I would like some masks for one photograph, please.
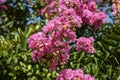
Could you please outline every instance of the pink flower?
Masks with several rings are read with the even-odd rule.
[[[75,26],[79,28],[81,27],[81,24],[87,24],[92,26],[96,26],[92,28],[97,29],[101,26],[102,22],[103,24],[103,19],[107,18],[105,17],[102,16],[102,17],[98,19],[98,16],[93,16],[96,15],[98,12],[98,14],[100,13],[104,13],[98,9],[97,6],[96,1],[92,0],[83,0],[85,1],[81,0],[73,0],[75,1],[71,0],[66,0],[68,1],[64,0],[59,0],[57,1],[53,1],[45,7],[42,11],[43,14],[47,14],[46,13],[52,18],[55,16],[60,16],[58,17],[64,16],[68,18],[68,22],[73,26]],[[96,23],[99,22],[98,24]]]
[[[58,12],[61,16],[61,13],[68,9],[68,7],[63,4],[62,3],[59,7],[58,5]]]
[[[84,74],[82,70],[81,69],[73,70],[69,68],[67,69],[61,70],[58,77],[57,76],[56,80],[95,80],[95,78],[88,74]]]
[[[102,24],[103,22],[104,24],[104,20],[103,19],[107,18],[106,14],[103,12],[98,12],[100,13],[96,13],[94,14],[92,19],[95,21],[93,23],[94,27],[95,30],[99,29],[99,28]]]
[[[0,0],[0,3],[4,3],[4,0]]]
[[[94,46],[93,48],[93,44],[94,40],[93,37],[86,38],[84,37],[79,37],[81,38],[77,39],[76,48],[76,50],[81,51],[79,52],[84,51],[88,53],[94,53],[95,51]]]
[[[40,10],[40,13],[45,16],[46,13],[50,17],[50,21],[42,28],[43,32],[39,32],[30,36],[28,40],[28,45],[29,47],[32,51],[32,60],[35,62],[43,59],[46,61],[45,63],[49,69],[54,70],[56,69],[58,65],[62,65],[66,64],[68,59],[69,59],[70,54],[70,47],[69,43],[71,43],[75,44],[76,41],[76,50],[81,51],[79,52],[84,51],[88,53],[94,53],[95,51],[94,47],[93,45],[94,41],[93,37],[86,38],[84,37],[77,38],[76,31],[75,33],[76,28],[81,28],[82,23],[83,24],[86,24],[94,27],[92,28],[96,30],[102,25],[103,21],[103,19],[106,18],[106,14],[98,9],[96,4],[97,3],[92,0],[57,0],[43,0],[46,1],[46,7],[45,5],[44,9]],[[70,70],[70,71],[75,74],[69,74],[72,76],[68,78],[69,75],[68,74],[66,70],[65,73],[66,71],[66,76],[65,76],[62,74],[56,79],[61,80],[62,80],[65,78],[69,80],[70,78],[71,80],[73,76],[74,78],[74,80],[76,80],[79,78],[83,79],[83,72],[80,70],[76,70],[74,71]],[[64,78],[63,77],[61,76],[64,76]]]
[[[113,12],[112,13],[114,17],[117,13],[120,13],[120,1],[118,0],[116,0],[114,4],[112,4],[112,8]]]
[[[97,5],[96,2],[92,1],[88,3],[88,9],[92,11],[95,11],[97,9]]]
[[[70,80],[74,77],[73,70],[71,69],[66,69],[62,70],[59,74],[59,75],[56,80],[60,80],[65,79],[63,80],[67,79],[65,80]]]
[[[117,8],[116,5],[117,4],[112,4],[112,8],[114,12]]]
[[[40,60],[43,59],[47,60],[48,62],[45,63],[48,65],[48,66],[50,70],[55,70],[58,65],[62,65],[66,64],[66,63],[69,58],[70,47],[68,43],[66,42],[68,41],[63,41],[61,36],[62,34],[61,32],[61,35],[57,35],[56,37],[56,34],[52,33],[52,34],[48,36],[50,37],[45,37],[48,35],[44,36],[46,35],[41,32],[39,32],[36,34],[31,35],[29,39],[28,40],[29,45],[28,45],[31,50],[32,48],[32,60],[35,62]],[[58,37],[60,38],[57,38]]]
[[[42,32],[38,32],[38,33],[31,35],[29,39],[28,40],[30,50],[31,49],[35,49],[36,47],[36,49],[42,47],[46,41],[46,44],[48,40],[47,39],[43,33]]]
[[[31,35],[29,39],[28,40],[29,45],[28,45],[30,49],[34,50],[32,52],[32,58],[34,62],[39,61],[42,57],[43,56],[47,54],[50,48],[50,46],[51,44],[49,39],[45,37],[45,35],[41,32],[39,32],[39,33]]]
[[[51,62],[48,66],[51,71],[55,71],[58,65],[58,59],[57,61],[54,57],[52,60],[51,58]]]
[[[0,7],[2,10],[8,10],[8,7],[5,5],[3,3]]]
[[[95,80],[95,78],[88,74],[84,74],[83,80]]]

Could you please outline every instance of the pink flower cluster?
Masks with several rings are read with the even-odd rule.
[[[95,2],[90,0],[82,2],[84,1],[80,0],[61,0],[57,1],[47,0],[45,1],[49,1],[45,3],[48,4],[43,10],[43,12],[48,13],[49,13],[49,15],[57,16],[54,18],[55,17],[51,17],[51,20],[42,28],[43,32],[39,32],[30,36],[29,40],[28,38],[29,48],[32,49],[32,60],[35,62],[44,59],[46,62],[48,66],[51,70],[55,70],[57,66],[66,64],[66,63],[69,58],[70,54],[70,47],[69,43],[75,43],[76,45],[76,50],[81,51],[79,52],[84,51],[88,53],[94,53],[95,51],[94,47],[93,46],[94,39],[91,37],[89,38],[81,37],[77,39],[77,36],[75,30],[77,28],[81,28],[81,26],[84,22],[84,24],[93,25],[97,26],[95,29],[98,29],[98,26],[99,26],[102,24],[102,19],[106,17],[105,13],[98,10]],[[56,14],[53,13],[56,12]]]
[[[77,39],[76,48],[76,50],[81,51],[79,52],[84,51],[88,53],[94,53],[95,51],[94,47],[93,46],[94,38],[92,37],[87,38],[83,37],[79,37],[81,38]]]
[[[9,9],[8,8],[5,4],[4,6],[4,0],[0,0],[0,9],[5,10]]]
[[[0,0],[0,3],[4,3],[4,0]]]
[[[43,32],[39,32],[36,34],[31,35],[29,39],[28,38],[29,48],[32,49],[32,58],[34,62],[38,61],[42,59],[46,59],[44,60],[48,61],[48,66],[51,70],[55,70],[58,65],[62,65],[66,64],[66,63],[69,58],[70,47],[69,43],[75,43],[77,41],[77,42],[76,50],[80,51],[81,49],[77,47],[81,46],[83,50],[89,53],[93,53],[93,41],[95,41],[91,38],[88,38],[92,41],[87,40],[87,37],[84,43],[83,41],[83,44],[80,44],[80,40],[79,39],[77,40],[76,38],[76,34],[73,29],[76,28],[71,25],[78,25],[75,23],[79,21],[80,24],[81,21],[82,20],[74,18],[78,21],[71,22],[71,19],[67,19],[69,18],[66,16],[62,16],[60,17],[54,18],[50,21],[43,27]],[[82,46],[85,45],[86,43],[86,45],[87,46]],[[80,28],[80,27],[81,26],[77,27]],[[87,43],[88,43],[87,45],[86,42]]]
[[[59,76],[55,79],[58,80],[95,80],[95,78],[88,74],[84,74],[82,70],[80,69],[75,70],[69,69],[65,69],[61,71],[60,70]]]
[[[112,3],[112,8],[113,12],[112,13],[114,16],[118,13],[120,13],[120,0],[115,0],[113,4]]]
[[[39,32],[36,34],[31,35],[29,39],[28,38],[29,48],[32,49],[32,60],[35,62],[40,60],[43,59],[47,61],[46,64],[47,62],[48,66],[51,70],[55,70],[58,65],[62,65],[67,63],[65,62],[69,59],[69,55],[70,47],[67,42],[57,39],[57,37],[55,40],[55,36],[53,39],[52,36],[53,38],[52,34],[50,37],[48,37],[41,32]]]
[[[72,19],[75,19],[73,20],[70,22],[74,21],[72,22],[76,21],[77,24],[77,20],[74,20],[76,19],[81,19],[82,21],[81,25],[82,24],[87,24],[95,27],[93,28],[96,30],[100,27],[103,22],[103,18],[104,19],[107,17],[106,14],[98,9],[97,6],[96,2],[93,0],[60,0],[56,1],[54,0],[48,3],[48,4],[44,9],[40,10],[40,14],[46,14],[46,13],[51,17],[56,16],[54,15],[61,16],[66,16],[66,15],[70,17]],[[79,23],[77,26],[78,26],[81,24]]]

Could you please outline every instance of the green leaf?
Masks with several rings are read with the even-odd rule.
[[[109,45],[113,46],[117,46],[117,41],[110,39],[106,39],[103,35],[103,37],[102,41]]]
[[[33,32],[34,28],[34,25],[30,25],[27,30],[26,34],[26,38],[30,36],[29,35]]]
[[[97,65],[93,64],[92,67],[92,71],[95,77],[98,75],[99,69]]]
[[[23,41],[24,35],[24,34],[22,30],[20,29],[22,28],[18,28],[18,32],[20,36],[22,39]]]
[[[31,76],[32,74],[33,73],[29,72],[28,71],[27,76]],[[30,79],[33,80],[35,79]]]
[[[120,76],[116,79],[119,80],[120,80]]]
[[[30,65],[28,65],[28,70],[31,70],[32,66]]]
[[[118,34],[112,33],[110,34],[106,34],[107,37],[113,40],[120,41],[120,36]]]
[[[79,55],[81,56],[78,58],[77,57],[79,63],[84,56],[85,56],[85,52],[82,52],[82,54],[80,53],[76,56],[80,56]],[[80,55],[80,54],[81,54],[82,55]]]

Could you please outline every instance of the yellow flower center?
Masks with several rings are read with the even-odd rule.
[[[77,80],[81,80],[80,76],[79,78],[78,76]]]
[[[120,9],[120,4],[119,5],[118,3],[117,8]]]
[[[63,29],[66,30],[67,28],[66,24],[65,26],[64,24]]]

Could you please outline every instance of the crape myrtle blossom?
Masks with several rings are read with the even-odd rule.
[[[2,10],[8,10],[8,7],[5,5],[3,3],[0,7]]]
[[[75,42],[76,38],[76,33],[73,31],[74,27],[72,27],[71,23],[68,19],[68,17],[67,17],[61,16],[63,17],[58,17],[53,19],[50,21],[49,21],[47,25],[43,27],[43,31],[45,35],[46,34],[50,36],[48,37],[52,37],[52,38],[61,40],[62,39],[66,39],[64,40]],[[72,23],[74,23],[73,21]]]
[[[95,49],[93,45],[94,39],[93,37],[85,38],[87,37],[81,37],[77,39],[76,48],[76,50],[82,52],[80,51],[85,51],[87,53],[94,53],[95,51]]]
[[[32,60],[35,62],[41,60],[39,59],[43,59],[47,60],[48,66],[51,70],[55,70],[58,65],[58,62],[60,66],[61,65],[66,64],[66,62],[69,58],[69,55],[70,47],[67,42],[63,42],[62,40],[53,40],[55,39],[50,37],[52,36],[48,37],[46,37],[42,32],[38,32],[38,33],[31,35],[29,39],[28,40],[29,45],[28,45],[31,50],[32,48]]]
[[[4,3],[4,0],[0,0],[0,3]]]
[[[50,0],[45,4],[49,4],[42,10],[43,14],[48,13],[48,14],[51,18],[51,20],[42,28],[43,32],[39,32],[30,36],[28,40],[28,45],[29,47],[32,51],[32,59],[34,62],[39,61],[41,61],[43,58],[50,70],[54,70],[58,67],[57,66],[66,64],[68,59],[69,59],[70,53],[70,43],[76,44],[76,50],[80,52],[83,51],[84,51],[87,53],[94,53],[95,51],[95,50],[93,45],[94,41],[93,37],[85,38],[86,37],[81,37],[77,39],[76,30],[76,28],[81,28],[82,26],[80,25],[84,24],[93,25],[95,30],[97,30],[103,22],[103,20],[106,16],[105,13],[98,10],[97,7],[96,3],[90,0],[89,1],[75,0],[60,0],[56,1],[54,0]],[[78,79],[76,78],[75,78],[73,79]],[[86,79],[82,78],[83,79],[85,80]],[[60,80],[62,80],[61,78]],[[89,78],[88,80],[90,80]],[[54,17],[55,16],[57,17]]]
[[[84,74],[82,70],[81,69],[73,70],[70,68],[66,69],[65,69],[61,71],[60,72],[57,78],[55,79],[58,80],[95,80],[95,78],[88,74]]]
[[[44,57],[45,53],[46,55],[49,50],[50,46],[50,40],[49,42],[48,38],[46,38],[44,34],[41,32],[31,35],[29,39],[28,40],[29,45],[28,45],[30,49],[34,50],[32,52],[32,58],[34,62],[35,62],[41,58],[42,58],[43,55]]]
[[[113,0],[112,8],[113,12],[112,13],[114,16],[118,13],[120,13],[120,0],[114,0],[116,1]]]
[[[29,48],[32,49],[32,58],[34,62],[38,61],[42,58],[43,58],[50,61],[48,65],[51,70],[55,70],[58,65],[59,62],[61,66],[62,65],[67,63],[66,62],[69,58],[70,44],[69,46],[68,42],[75,42],[76,40],[76,35],[74,31],[72,31],[72,27],[71,26],[68,22],[66,18],[66,22],[64,17],[59,17],[54,19],[50,21],[49,21],[47,25],[43,27],[43,32],[44,33],[40,32],[36,34],[31,35],[29,39],[28,38]]]
[[[93,0],[59,0],[57,1],[53,0],[53,1],[46,6],[46,7],[41,10],[40,9],[40,14],[43,15],[47,14],[52,18],[54,18],[55,15],[60,16],[66,16],[66,15],[71,17],[71,19],[75,18],[77,19],[81,19],[82,24],[87,24],[95,27],[92,28],[96,30],[103,24],[101,23],[104,23],[103,19],[107,18],[106,14],[98,9],[97,6],[96,2]],[[75,19],[77,25],[75,26],[79,26],[79,25]]]
[[[4,3],[5,1],[4,0],[0,0],[0,9],[4,10],[8,10],[8,8]]]
[[[94,52],[93,49],[94,51],[93,44],[93,40],[94,42],[93,38],[86,39],[88,38],[86,38],[82,43],[82,40],[77,39],[76,34],[73,29],[71,22],[69,24],[69,22],[68,18],[63,16],[64,17],[60,17],[54,18],[46,24],[43,28],[43,32],[39,32],[30,36],[28,40],[29,45],[28,45],[31,50],[32,48],[32,59],[34,62],[38,61],[42,59],[44,59],[48,62],[46,62],[48,66],[51,70],[55,70],[58,65],[62,65],[66,64],[67,60],[69,59],[70,47],[69,43],[71,42],[73,43],[77,43],[76,46],[76,50],[80,51],[82,47],[82,50],[89,53],[93,53]],[[81,48],[79,47],[82,46]]]
[[[54,15],[52,14],[58,11],[56,9],[57,5],[56,1],[51,1],[53,2],[49,2],[49,3],[45,8],[41,10],[37,10],[37,13],[44,15],[45,15],[46,11],[48,11],[49,15],[49,16],[53,17]]]

